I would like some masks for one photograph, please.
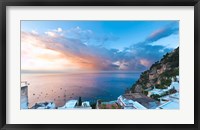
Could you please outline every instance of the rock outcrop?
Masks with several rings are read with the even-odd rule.
[[[140,77],[136,82],[131,88],[131,92],[136,93],[144,93],[146,90],[151,89],[154,87],[161,89],[163,89],[167,87],[171,84],[172,80],[172,79],[176,80],[176,76],[179,75],[179,47],[169,53],[165,54],[161,60],[154,63],[150,68],[150,69],[145,71],[141,73]]]

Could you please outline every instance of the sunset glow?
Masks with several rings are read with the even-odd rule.
[[[21,24],[21,71],[62,71],[66,72],[71,71],[142,71],[151,66],[151,64],[160,59],[163,54],[170,51],[178,46],[178,38],[174,40],[174,36],[180,35],[177,32],[179,28],[177,21],[144,21],[139,24],[134,21],[123,21],[119,22],[111,21],[81,21],[83,22],[71,21],[23,21]],[[173,41],[169,47],[162,43],[163,38]],[[141,31],[137,33],[139,29]]]

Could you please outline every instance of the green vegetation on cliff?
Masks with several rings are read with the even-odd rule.
[[[151,89],[154,87],[161,89],[164,89],[170,85],[172,81],[172,77],[173,78],[175,79],[178,74],[179,76],[179,47],[169,53],[165,54],[161,60],[154,63],[150,68],[150,69],[145,71],[141,73],[140,77],[136,82],[131,88],[132,93],[133,92],[140,93],[146,93],[146,90]]]

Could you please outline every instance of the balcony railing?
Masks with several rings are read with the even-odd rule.
[[[21,81],[21,87],[24,87],[29,85],[30,84],[26,81]]]

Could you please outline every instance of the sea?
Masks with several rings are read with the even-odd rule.
[[[140,75],[140,72],[94,72],[90,73],[40,73],[22,73],[21,76],[21,81],[26,81],[29,83],[28,90],[29,107],[31,107],[36,103],[53,101],[56,105],[57,106],[62,106],[69,100],[78,100],[80,96],[83,102],[84,101],[90,101],[90,103],[94,103],[98,100],[107,101],[117,100],[117,97],[125,93],[125,90],[130,88],[138,79]]]

